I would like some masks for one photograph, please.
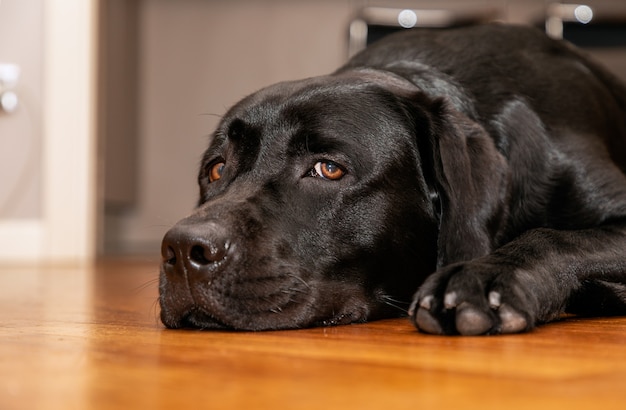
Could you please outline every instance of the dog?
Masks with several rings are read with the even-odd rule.
[[[197,208],[168,231],[163,240],[159,290],[162,323],[168,328],[270,330],[346,324],[407,315],[422,333],[478,335],[524,332],[569,313],[583,316],[626,315],[626,86],[567,42],[553,40],[531,27],[489,24],[446,30],[405,30],[374,43],[332,74],[269,86],[241,100],[223,116],[203,157],[198,178],[200,197]]]

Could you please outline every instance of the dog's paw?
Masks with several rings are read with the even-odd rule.
[[[416,327],[421,331],[434,334],[450,334],[475,335],[524,332],[531,329],[534,325],[536,301],[525,281],[529,276],[520,274],[509,267],[475,262],[469,262],[451,265],[440,270],[429,277],[416,294],[409,312],[411,318]]]

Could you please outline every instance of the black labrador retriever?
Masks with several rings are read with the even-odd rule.
[[[168,232],[163,240],[160,285],[161,319],[168,328],[278,329],[345,324],[407,314],[420,330],[427,333],[471,335],[522,332],[569,312],[581,315],[626,315],[626,87],[571,45],[550,39],[536,29],[496,24],[439,31],[406,31],[377,42],[331,75],[273,85],[243,99],[225,114],[204,157],[199,175],[200,197],[197,209]]]

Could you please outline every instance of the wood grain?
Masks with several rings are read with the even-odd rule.
[[[0,409],[100,409],[143,408],[278,409],[387,409],[450,408],[505,409],[626,409],[626,318],[569,319],[545,326],[529,334],[487,337],[439,337],[420,334],[404,319],[338,327],[272,332],[169,331],[158,322],[156,277],[158,261],[104,261],[87,268],[0,268]]]

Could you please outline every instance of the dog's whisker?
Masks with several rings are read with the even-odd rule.
[[[297,275],[293,274],[289,274],[287,275],[296,279],[302,283],[304,285],[310,290],[311,289],[308,283],[302,278]]]
[[[290,288],[286,290],[285,289],[284,293],[295,293],[308,294],[309,292],[303,289],[295,288]]]
[[[152,302],[151,307],[151,309],[154,316],[155,323],[159,323],[160,321],[160,317],[159,319],[160,313],[160,306],[159,299],[158,297]]]
[[[395,299],[389,296],[383,296],[381,299],[382,302],[387,305],[399,310],[403,312],[407,312],[409,304],[408,302],[403,301]]]
[[[389,301],[400,304],[409,306],[410,304],[411,303],[403,300],[395,299],[393,297],[385,295],[383,298],[384,300]]]
[[[199,115],[204,116],[208,116],[215,117],[219,119],[223,118],[223,115],[214,113],[202,113]]]
[[[156,284],[158,284],[159,278],[157,277],[139,285],[132,289],[133,293],[139,293],[149,288],[150,288]]]

